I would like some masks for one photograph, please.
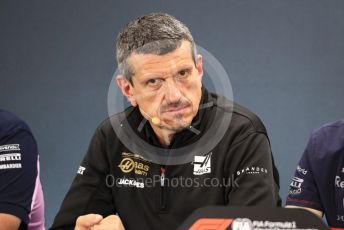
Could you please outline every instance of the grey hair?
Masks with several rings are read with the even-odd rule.
[[[119,33],[116,44],[118,68],[121,74],[125,76],[126,79],[132,83],[133,71],[128,62],[128,58],[132,53],[143,54],[150,54],[163,55],[175,50],[180,46],[183,40],[186,40],[190,42],[192,47],[192,56],[196,65],[197,53],[196,45],[188,28],[181,22],[172,16],[165,13],[151,13],[142,16],[129,22],[125,27],[122,32]]]

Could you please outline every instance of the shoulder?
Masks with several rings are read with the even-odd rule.
[[[235,126],[245,129],[248,131],[255,132],[259,132],[266,133],[266,129],[263,123],[259,117],[248,109],[242,106],[237,103],[234,103],[233,110],[233,121],[232,125]]]
[[[209,96],[209,101],[213,101],[218,110],[227,111],[223,113],[226,116],[230,116],[230,123],[227,132],[227,136],[238,141],[242,141],[247,137],[252,134],[264,134],[267,138],[267,132],[265,127],[263,123],[259,117],[248,109],[241,105],[222,96],[213,93],[209,93],[210,97]]]
[[[31,131],[29,127],[26,122],[25,122],[20,118],[16,115],[8,111],[1,109],[0,110],[0,137],[7,136],[13,134],[14,134],[19,131],[26,131],[30,133],[31,135]]]
[[[266,133],[266,129],[263,123],[259,117],[254,113],[248,109],[241,105],[222,96],[217,95],[213,93],[209,93],[210,97],[209,101],[210,100],[216,101],[215,102],[215,106],[223,110],[225,110],[229,111],[232,117],[231,118],[231,128],[234,129],[244,129],[249,132],[261,132]]]
[[[102,135],[106,137],[110,136],[112,138],[117,135],[115,130],[119,130],[120,127],[124,125],[128,125],[127,120],[128,116],[130,116],[134,110],[135,111],[138,112],[134,109],[136,108],[130,106],[123,111],[119,113],[110,116],[103,120],[98,126],[96,130],[96,135]]]
[[[322,140],[329,140],[327,139],[332,138],[339,139],[344,138],[344,118],[343,120],[339,120],[334,122],[328,123],[327,123],[316,129],[312,131],[312,137],[324,139]]]
[[[315,156],[320,159],[324,158],[328,158],[332,156],[339,155],[344,151],[344,120],[338,120],[338,121],[325,124],[318,128],[312,131],[309,142],[310,142],[309,148],[312,148],[312,153],[313,157]]]

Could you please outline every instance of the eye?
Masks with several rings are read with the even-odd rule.
[[[188,69],[182,69],[184,70],[180,70],[178,73],[178,77],[180,78],[184,78],[186,77],[190,74],[190,70]]]
[[[149,79],[147,82],[147,84],[155,84],[156,83],[156,79]]]
[[[157,78],[154,78],[150,79],[146,81],[146,85],[151,87],[155,87],[159,86],[162,82],[162,79]]]

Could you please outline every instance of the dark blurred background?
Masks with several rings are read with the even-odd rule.
[[[53,219],[82,159],[94,130],[101,121],[107,117],[107,92],[113,74],[117,67],[115,59],[115,39],[117,34],[129,20],[146,13],[160,11],[170,13],[185,23],[190,29],[197,43],[210,52],[220,61],[230,76],[235,100],[258,114],[267,127],[281,179],[281,188],[280,193],[284,200],[288,192],[288,187],[298,161],[304,149],[311,130],[321,124],[342,118],[344,113],[343,99],[344,95],[344,1],[300,0],[235,0],[201,0],[183,1],[133,0],[119,1],[61,0],[57,1],[35,0],[26,1],[2,0],[0,4],[0,107],[10,110],[20,116],[29,123],[39,144],[41,159],[41,175],[45,194],[47,227],[51,225]]]

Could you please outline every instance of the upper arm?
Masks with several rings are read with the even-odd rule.
[[[295,171],[294,176],[290,185],[289,194],[286,201],[286,205],[291,206],[295,206],[309,208],[315,210],[323,211],[322,203],[321,202],[317,184],[314,177],[314,173],[311,166],[310,156],[312,156],[314,152],[314,141],[312,137],[311,137]]]
[[[0,183],[0,213],[6,213],[19,219],[26,224],[28,224],[29,218],[29,214],[31,210],[31,205],[37,174],[37,145],[32,135],[28,130],[20,128],[13,128],[0,137]]]
[[[229,194],[229,204],[234,205],[259,205],[263,204],[276,206],[279,200],[278,190],[278,186],[274,178],[274,167],[270,145],[268,138],[264,133],[253,132],[246,137],[245,139],[231,147],[230,153],[241,157],[240,161],[238,164],[235,174],[235,179],[237,186],[232,188]]]
[[[1,225],[0,226],[0,230],[15,230],[19,229],[19,228],[21,221],[19,218],[13,215],[2,213],[0,213],[0,221]]]

